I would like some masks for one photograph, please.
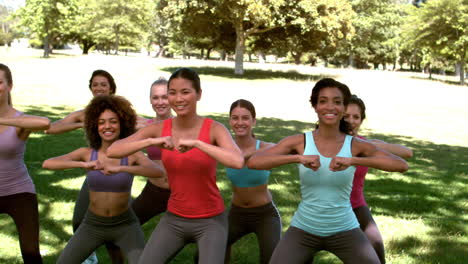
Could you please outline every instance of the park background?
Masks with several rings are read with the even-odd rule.
[[[13,72],[14,86],[12,93],[14,106],[25,113],[47,116],[53,120],[60,119],[70,112],[84,107],[91,98],[88,86],[89,77],[94,69],[105,69],[113,75],[117,84],[117,93],[129,99],[139,114],[149,117],[154,116],[149,103],[149,86],[158,76],[168,77],[177,67],[191,67],[201,74],[203,94],[199,106],[199,113],[215,119],[227,125],[228,107],[235,100],[242,98],[252,101],[259,112],[255,134],[264,141],[276,142],[283,137],[312,129],[316,116],[308,101],[312,87],[318,78],[331,77],[345,83],[366,102],[368,110],[363,135],[405,145],[414,150],[414,157],[409,162],[410,170],[405,174],[370,171],[366,183],[366,198],[383,235],[389,263],[465,263],[468,256],[467,215],[468,151],[467,88],[456,83],[463,81],[467,38],[466,30],[467,8],[465,2],[452,0],[404,1],[290,1],[309,10],[322,10],[312,2],[327,6],[329,12],[310,13],[305,22],[280,26],[281,21],[272,19],[275,29],[246,36],[245,54],[240,62],[236,55],[236,32],[233,25],[222,29],[213,27],[228,24],[213,8],[212,16],[205,12],[206,4],[244,4],[252,14],[274,13],[275,8],[261,9],[265,3],[280,5],[286,1],[135,1],[48,0],[44,1],[26,1],[26,9],[6,8],[8,19],[1,15],[2,33],[20,34],[21,38],[28,37],[27,45],[15,38],[0,49],[0,62],[8,65]],[[61,135],[33,134],[28,142],[25,160],[38,191],[41,231],[41,249],[46,263],[54,263],[72,233],[71,217],[75,199],[84,177],[84,171],[74,170],[50,172],[41,169],[43,159],[69,152],[86,144],[81,129]],[[300,199],[299,181],[295,165],[274,168],[270,182],[270,188],[283,220],[283,230],[287,228]],[[152,9],[149,21],[161,23],[120,32],[118,41],[109,23],[117,12],[106,10],[118,4],[133,11],[121,14],[121,18],[141,10]],[[14,224],[8,216],[0,215],[0,263],[22,263]],[[70,26],[90,26],[84,21],[70,15],[100,4],[108,6],[89,13],[88,20],[94,22],[94,44],[85,56],[83,43],[67,34],[76,29]],[[233,263],[258,263],[258,250],[255,236],[248,236],[234,245]],[[54,17],[60,27],[49,35],[33,26],[57,13],[43,14],[50,6],[57,8],[63,16]],[[230,199],[230,185],[223,168],[218,167],[218,184],[228,207]],[[173,263],[190,263],[194,247],[190,246],[179,254]],[[449,26],[455,26],[458,20],[458,39],[451,38],[453,30],[426,25],[440,20]],[[324,21],[347,22],[348,26],[335,30],[317,22],[317,17]],[[341,263],[333,255],[324,252],[317,259],[316,263]],[[136,177],[132,195],[138,195],[145,181],[142,177]],[[415,20],[422,13],[433,11],[431,19],[418,24]],[[159,217],[144,226],[145,235],[149,236]],[[109,263],[105,250],[99,249],[98,254],[101,263]],[[332,12],[338,8],[352,14],[343,18]],[[244,17],[243,25],[252,27],[254,16]],[[425,39],[432,29],[440,39]],[[36,10],[37,20],[23,19],[33,15]],[[460,45],[465,48],[462,53],[456,51]],[[202,25],[195,23],[204,17]],[[46,36],[50,44],[44,46]],[[267,29],[263,23],[258,29]],[[28,10],[29,14],[17,15]],[[124,21],[128,26],[133,20]],[[159,18],[165,18],[164,26]],[[166,46],[160,37],[166,38]]]

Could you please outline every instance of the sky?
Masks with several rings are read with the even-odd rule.
[[[26,0],[0,0],[0,5],[2,5],[10,7],[14,9],[16,9],[20,7],[18,6],[24,5],[25,1]]]

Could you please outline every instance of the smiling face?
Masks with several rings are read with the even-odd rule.
[[[91,89],[93,96],[104,95],[110,95],[111,93],[111,89],[109,81],[106,77],[99,75],[97,75],[93,77],[91,84]]]
[[[318,116],[319,122],[320,124],[333,125],[339,124],[339,123],[343,116],[345,111],[345,107],[343,101],[343,94],[338,88],[334,87],[327,87],[322,89],[321,89],[318,95],[318,99],[317,104],[314,108]]]
[[[346,110],[346,112],[344,118],[348,123],[350,123],[352,130],[352,135],[358,135],[359,130],[362,123],[361,108],[356,104],[349,104]]]
[[[197,102],[201,97],[201,91],[197,93],[197,92],[193,86],[191,81],[183,78],[175,78],[169,81],[168,88],[168,100],[171,107],[176,113],[178,116],[182,116],[190,114],[196,113],[196,108]]]
[[[163,84],[159,84],[157,85],[153,85],[151,88],[150,100],[152,107],[156,114],[158,118],[164,119],[170,116],[170,111],[171,111],[168,99],[167,87],[168,86]]]
[[[252,130],[256,123],[256,119],[253,118],[252,114],[248,109],[238,106],[231,111],[230,116],[229,123],[232,129],[237,137],[248,136],[252,135]]]
[[[120,121],[117,114],[114,112],[108,109],[105,110],[105,111],[100,114],[98,121],[98,132],[103,142],[112,142],[116,141],[119,137],[120,133]]]

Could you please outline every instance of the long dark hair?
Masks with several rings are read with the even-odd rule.
[[[253,119],[256,119],[256,113],[254,105],[249,101],[244,99],[238,99],[232,103],[230,109],[229,114],[231,117],[231,114],[234,109],[234,108],[239,107],[244,108],[248,110],[252,116]],[[255,137],[255,135],[252,130],[252,136]]]
[[[358,95],[353,94],[350,99],[349,104],[355,104],[360,108],[361,120],[362,122],[366,117],[366,107],[362,99],[357,96]]]
[[[3,71],[4,73],[5,78],[7,82],[8,86],[12,87],[13,85],[13,80],[11,71],[7,65],[0,63],[0,71]],[[11,93],[9,93],[8,96],[8,105],[12,106],[12,102]]]
[[[108,81],[110,86],[110,94],[112,95],[116,93],[116,84],[114,80],[114,79],[110,73],[104,70],[98,69],[93,72],[91,77],[89,81],[89,89],[92,90],[92,81],[94,77],[99,76],[105,77]]]
[[[315,108],[317,104],[320,91],[325,88],[338,88],[341,92],[343,96],[343,103],[346,108],[349,103],[351,98],[351,94],[350,90],[347,85],[346,85],[331,78],[325,78],[318,81],[312,89],[312,93],[309,100],[313,108]],[[351,130],[351,125],[342,118],[340,121],[339,128],[340,131],[346,134],[350,134]],[[318,124],[317,122],[316,128],[318,128]]]
[[[192,86],[196,91],[199,94],[201,91],[201,87],[199,75],[193,70],[189,68],[179,68],[179,69],[174,72],[173,72],[168,81],[168,87],[169,85],[173,79],[178,78],[182,78],[191,81],[192,85]]]

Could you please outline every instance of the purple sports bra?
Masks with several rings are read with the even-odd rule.
[[[114,174],[108,175],[103,174],[100,170],[93,170],[87,172],[87,180],[90,191],[101,192],[130,192],[132,187],[133,179],[133,175],[126,172],[122,172]],[[98,152],[93,148],[90,161],[97,160],[98,156]],[[128,166],[128,156],[121,159],[120,165]]]
[[[0,132],[0,197],[21,193],[35,193],[35,188],[24,162],[25,142],[17,137],[16,127],[12,126],[8,126],[3,132]],[[14,117],[20,116],[22,113],[18,111],[17,112]]]

